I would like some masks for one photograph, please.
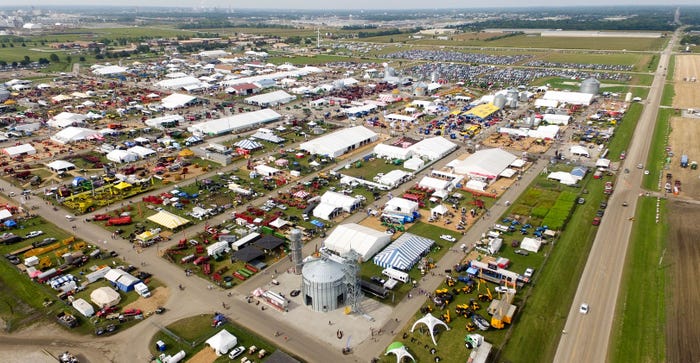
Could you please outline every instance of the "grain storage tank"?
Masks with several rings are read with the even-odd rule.
[[[302,273],[302,293],[304,304],[308,306],[315,311],[325,312],[334,310],[342,306],[345,302],[347,290],[345,282],[345,274],[343,265],[337,262],[326,259],[320,259],[308,262],[303,266]]]
[[[506,98],[503,94],[499,94],[494,97],[494,99],[493,104],[500,109],[501,109],[505,106],[506,102]]]
[[[594,94],[598,94],[600,87],[600,83],[597,79],[593,78],[588,78],[581,82],[580,88],[580,92],[583,93]]]
[[[10,92],[5,88],[0,86],[0,102],[3,102],[10,98]]]
[[[425,96],[427,88],[427,86],[424,82],[420,82],[416,84],[416,85],[413,92],[413,95],[418,97]]]

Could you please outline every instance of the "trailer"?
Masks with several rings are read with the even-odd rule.
[[[410,277],[407,273],[391,268],[387,268],[382,271],[383,275],[398,281],[400,281],[404,283],[408,282]]]
[[[680,166],[684,168],[688,167],[689,161],[688,155],[686,154],[681,155]]]
[[[132,219],[131,216],[121,216],[123,217],[111,218],[106,222],[106,226],[112,226],[127,225],[132,223]]]

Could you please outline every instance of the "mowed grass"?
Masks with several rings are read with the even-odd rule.
[[[666,79],[669,81],[672,81],[674,76],[676,61],[676,57],[675,55],[671,55],[671,58],[668,65],[667,71],[667,75]]]
[[[664,169],[666,154],[667,139],[670,129],[670,118],[675,112],[673,109],[663,108],[659,110],[646,165],[650,173],[643,176],[643,188],[650,190],[659,190],[659,179]]]
[[[668,232],[668,225],[661,220],[659,224],[655,222],[657,198],[641,198],[638,203],[636,212],[637,220],[634,225],[626,260],[621,291],[618,300],[608,356],[610,362],[661,362],[665,360],[665,302],[664,293],[668,276],[664,267],[673,262],[661,261],[666,245],[666,236]],[[660,204],[660,215],[666,216],[666,202],[662,200]]]
[[[535,276],[531,292],[524,305],[519,306],[519,312],[513,325],[512,335],[498,357],[498,362],[521,362],[525,363],[548,362],[552,361],[556,351],[560,335],[563,328],[591,247],[598,228],[591,225],[591,220],[603,196],[602,191],[605,179],[596,180],[589,176],[584,186],[588,191],[585,204],[577,206],[565,230],[559,237],[553,250]]]
[[[672,106],[674,97],[675,95],[674,85],[670,83],[668,83],[664,85],[664,87],[660,105],[663,106]]]
[[[612,160],[619,160],[620,153],[627,148],[632,137],[639,118],[643,109],[642,105],[638,103],[632,103],[622,120],[622,121],[615,131],[615,136],[608,145],[609,152],[607,157]]]

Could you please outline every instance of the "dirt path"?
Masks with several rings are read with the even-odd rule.
[[[700,206],[682,202],[669,202],[670,223],[669,230],[668,249],[662,266],[669,266],[670,277],[667,289],[668,294],[666,331],[667,357],[666,362],[700,362],[700,331],[697,327],[697,322],[700,317],[700,292],[697,288],[697,278],[700,274],[700,246],[697,242],[696,236],[700,233],[700,226],[696,223],[700,215]]]

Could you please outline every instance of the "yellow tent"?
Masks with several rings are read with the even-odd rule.
[[[479,105],[465,112],[463,115],[467,116],[472,115],[482,119],[486,118],[500,109],[491,103],[484,104]]]
[[[166,211],[161,211],[147,218],[149,220],[153,222],[169,229],[174,229],[180,226],[190,223],[189,220]]]
[[[194,152],[189,149],[184,149],[178,153],[178,156],[181,157],[190,157],[194,156]]]
[[[16,104],[16,101],[14,100],[7,100],[3,103],[6,105],[11,105]]]

